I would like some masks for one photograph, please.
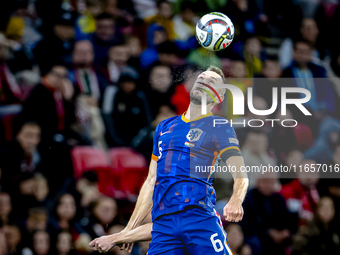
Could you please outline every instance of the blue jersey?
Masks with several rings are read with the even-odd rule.
[[[158,125],[155,132],[152,159],[157,160],[157,176],[153,196],[153,208],[152,215],[153,221],[163,215],[175,213],[183,210],[189,206],[197,206],[214,214],[214,210],[216,199],[215,191],[212,185],[213,179],[211,168],[206,168],[215,165],[219,157],[226,159],[222,155],[235,151],[239,152],[239,144],[233,127],[223,118],[215,116],[210,113],[190,121],[183,115],[170,118],[163,121]]]

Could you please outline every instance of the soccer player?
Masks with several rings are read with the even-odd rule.
[[[223,101],[226,89],[218,88],[214,89],[214,85],[226,83],[223,73],[219,68],[212,66],[200,74],[194,84],[190,94],[191,101],[188,110],[184,114],[164,120],[157,127],[155,132],[152,158],[147,179],[142,187],[133,213],[125,229],[121,232],[127,236],[126,242],[145,239],[151,228],[151,224],[139,227],[146,216],[152,211],[152,240],[148,251],[148,255],[161,254],[177,255],[192,254],[212,254],[231,255],[221,220],[215,209],[216,194],[212,185],[213,179],[213,167],[220,159],[237,171],[230,171],[234,179],[233,194],[223,210],[223,215],[227,221],[236,222],[240,221],[243,216],[242,203],[245,197],[249,182],[246,173],[241,169],[244,164],[236,134],[230,124],[223,118],[213,115],[211,111],[216,100]],[[117,241],[114,235],[97,238],[90,243],[91,248],[100,252],[106,252],[112,248]],[[209,114],[201,115],[202,96],[206,92],[206,109]],[[124,248],[131,250],[132,245],[128,244]],[[140,231],[136,232],[138,226]]]

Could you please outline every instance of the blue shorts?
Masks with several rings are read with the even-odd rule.
[[[223,228],[221,220],[217,213],[212,214],[199,208],[192,208],[173,214],[163,216],[153,222],[152,241],[149,247],[148,255],[164,254],[169,255],[182,255],[187,254],[198,255],[202,254],[203,255],[218,254],[223,255],[232,255],[232,254],[227,241],[227,235]]]

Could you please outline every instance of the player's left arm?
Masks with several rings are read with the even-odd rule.
[[[215,130],[215,139],[218,152],[219,151],[221,159],[225,162],[232,175],[234,180],[233,193],[229,201],[225,207],[223,212],[224,216],[227,221],[237,222],[243,219],[243,211],[242,204],[244,200],[245,196],[247,192],[249,182],[247,174],[244,170],[244,163],[242,155],[239,146],[239,142],[233,127],[232,128],[229,123],[226,125],[218,125]]]
[[[121,249],[123,249],[122,244],[127,244],[136,242],[147,241],[151,240],[152,236],[151,234],[152,228],[152,223],[148,223],[148,224],[143,225],[129,231],[122,231],[118,233],[110,235],[100,237],[95,239],[91,242],[89,244],[90,248],[94,251],[99,251],[99,253],[105,253],[112,249],[113,247],[117,245],[121,247]],[[128,252],[131,253],[132,249],[132,245],[128,247]]]
[[[234,180],[233,193],[228,203],[224,208],[223,213],[224,216],[227,221],[236,222],[242,220],[244,212],[243,209],[242,204],[245,198],[247,191],[249,183],[246,171],[242,171],[242,167],[244,170],[244,162],[242,156],[230,156],[226,161],[226,166],[234,167],[236,171],[229,171],[232,175]]]

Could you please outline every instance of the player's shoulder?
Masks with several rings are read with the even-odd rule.
[[[165,127],[169,125],[172,125],[173,122],[177,120],[180,116],[174,116],[172,117],[171,117],[160,122],[157,127],[160,131]]]
[[[230,123],[226,118],[214,115],[211,115],[213,116],[209,116],[212,118],[213,122],[213,126],[216,128],[228,129],[232,129],[232,127]]]

